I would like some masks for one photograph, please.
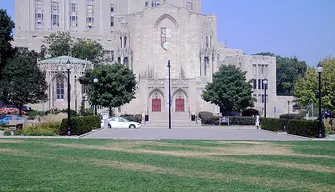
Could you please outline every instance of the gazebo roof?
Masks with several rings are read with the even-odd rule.
[[[90,61],[86,60],[84,60],[68,56],[60,56],[58,57],[51,58],[43,60],[42,60],[37,63],[42,64],[66,64],[68,60],[69,60],[71,64],[93,64]]]

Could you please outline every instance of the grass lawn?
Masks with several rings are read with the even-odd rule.
[[[169,192],[174,191],[178,192],[183,191],[239,191],[243,192],[250,191],[295,191],[299,192],[306,191],[324,191],[335,192],[335,142],[251,142],[217,141],[136,141],[55,139],[0,139],[0,191],[118,191],[150,191],[154,192],[163,191]]]

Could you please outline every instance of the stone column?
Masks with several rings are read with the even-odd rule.
[[[124,57],[125,56],[121,55],[121,64],[124,64]]]
[[[212,66],[212,57],[210,54],[209,58],[209,62],[207,68],[208,69],[207,72],[207,78],[208,82],[212,82],[212,75],[213,71]]]
[[[200,56],[200,76],[203,76],[203,67],[204,63],[203,60],[204,62],[203,56]]]

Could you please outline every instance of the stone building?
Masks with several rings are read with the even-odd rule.
[[[247,72],[247,79],[253,79],[254,97],[258,100],[254,106],[263,114],[264,98],[264,86],[261,81],[267,77],[269,83],[267,95],[267,116],[275,116],[287,112],[279,109],[291,98],[285,97],[278,98],[276,94],[276,57],[245,55],[242,50],[227,48],[222,42],[218,42],[216,15],[205,15],[201,13],[202,0],[15,0],[16,18],[16,26],[14,46],[23,47],[40,51],[43,46],[47,46],[42,39],[55,31],[70,31],[73,38],[83,38],[95,40],[105,48],[105,62],[109,64],[119,62],[129,67],[136,75],[138,82],[138,87],[135,99],[128,104],[121,107],[117,112],[124,113],[144,113],[153,114],[168,111],[168,74],[167,61],[171,61],[172,94],[173,108],[174,112],[196,113],[200,111],[209,111],[217,113],[221,110],[216,106],[202,100],[201,95],[207,83],[212,81],[212,74],[216,72],[220,65],[231,64],[235,65]]]
[[[83,76],[85,71],[89,69],[93,69],[93,65],[90,61],[78,59],[66,56],[62,56],[60,57],[52,58],[44,60],[38,62],[40,69],[46,73],[46,80],[48,84],[47,94],[48,96],[48,101],[38,104],[30,105],[33,109],[40,110],[44,111],[57,108],[58,109],[67,109],[68,77],[68,71],[66,67],[67,63],[70,63],[70,95],[71,97],[70,108],[79,111],[81,106],[84,105],[84,107],[90,105],[87,99],[84,87],[79,83],[79,78]]]

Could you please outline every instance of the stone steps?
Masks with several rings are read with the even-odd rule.
[[[196,127],[201,126],[201,123],[199,121],[197,125],[195,122],[191,121],[191,118],[188,112],[173,112],[171,115],[171,126],[174,127]],[[153,113],[149,114],[149,122],[147,122],[143,125],[144,129],[146,127],[150,127],[154,128],[155,127],[160,128],[164,128],[162,127],[168,128],[169,122],[169,114],[165,112],[161,112],[163,113]]]

